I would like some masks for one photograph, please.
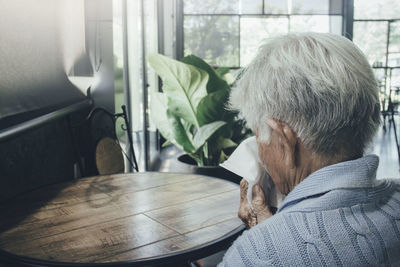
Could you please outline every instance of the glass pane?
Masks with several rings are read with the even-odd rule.
[[[397,1],[389,0],[354,0],[354,19],[394,19],[399,18],[400,10],[400,1],[396,0]]]
[[[390,31],[389,48],[389,52],[392,53],[399,53],[400,51],[400,21],[396,22],[394,22],[390,23]]]
[[[329,14],[332,15],[342,15],[343,5],[343,0],[330,0]]]
[[[157,0],[148,0],[144,1],[145,23],[146,54],[151,53],[158,53],[158,36],[157,13]],[[150,114],[151,110],[148,108],[146,111],[148,126],[147,130],[149,136],[148,153],[151,163],[153,162],[158,154],[159,148],[157,140],[157,136],[156,127],[150,119]],[[147,81],[148,85],[147,88],[148,92],[147,107],[150,107],[150,91],[158,91],[158,77],[154,70],[147,65],[146,72],[147,70]]]
[[[386,83],[388,79],[385,79],[388,77],[385,75],[385,71],[386,72],[384,68],[379,68],[375,67],[374,66],[373,71],[378,82],[379,90],[379,97],[381,106],[381,110],[385,110],[387,105],[386,100],[385,102],[386,88]]]
[[[387,30],[387,22],[358,22],[354,21],[353,37],[353,41],[364,53],[368,59],[371,65],[378,66],[386,66],[386,52]]]
[[[142,41],[140,9],[140,1],[127,1],[127,17],[128,43],[129,51],[128,55],[129,73],[129,83],[130,93],[131,111],[130,115],[134,149],[139,168],[142,172],[144,169],[145,158],[144,147],[143,110],[143,93],[142,86],[143,82],[142,77],[142,47],[141,43]]]
[[[388,66],[393,67],[400,67],[400,53],[389,53],[388,56]]]
[[[264,0],[264,13],[267,14],[289,14],[289,10],[288,1],[284,0]]]
[[[385,70],[382,68],[373,68],[374,73],[377,80],[380,86],[380,87],[384,87],[385,81]]]
[[[184,55],[193,54],[203,59],[210,64],[219,66],[234,67],[239,67],[239,16],[185,16],[184,21]]]
[[[243,14],[262,14],[263,0],[240,0],[240,13]]]
[[[386,79],[387,77],[385,74],[385,69],[383,68],[378,68],[374,67],[373,70],[373,71],[378,82],[379,90],[379,97],[381,106],[381,110],[385,110],[387,107],[386,91],[386,83],[388,79]]]
[[[154,53],[158,53],[158,32],[157,17],[156,0],[144,0],[145,26],[145,38],[146,42],[145,47],[146,54]],[[146,73],[147,71],[147,79],[148,87],[147,85],[148,93],[148,101],[147,105],[149,108],[150,104],[149,102],[150,96],[150,91],[158,91],[158,76],[151,67],[147,63]],[[152,121],[148,119],[149,125],[149,130],[154,131],[156,130],[156,128]]]
[[[292,3],[291,10],[291,14],[329,14],[329,0],[292,0],[291,3]]]
[[[183,0],[184,6],[184,14],[239,14],[239,0],[217,0],[219,1],[211,0],[200,0],[202,1],[194,0]]]
[[[240,54],[241,60],[240,62],[241,66],[245,66],[250,62],[257,52],[258,48],[264,39],[276,36],[276,35],[283,34],[288,32],[288,18],[286,17],[257,18],[252,17],[242,17],[240,23],[241,21],[240,38]]]
[[[288,2],[291,10],[291,14],[297,14],[310,15],[314,14],[319,15],[342,15],[342,0],[293,0]]]
[[[391,100],[394,102],[400,102],[400,92],[396,90],[399,86],[400,88],[400,69],[392,69],[391,82],[391,90],[392,88],[391,96]],[[398,111],[399,111],[399,105],[395,105],[395,110]]]
[[[316,15],[309,16],[295,15],[290,17],[290,32],[302,32],[306,31],[323,32],[328,32],[337,34],[341,35],[342,21],[341,16]]]
[[[114,80],[115,100],[114,98],[115,106],[115,112],[117,113],[121,112],[121,106],[125,103],[124,96],[123,71],[123,47],[122,24],[122,0],[113,0],[113,39],[114,61]],[[117,120],[116,125],[116,133],[118,138],[120,138],[126,133],[122,130],[121,125],[123,124],[123,120]]]
[[[400,86],[400,69],[393,69],[392,72],[392,77],[391,86]]]

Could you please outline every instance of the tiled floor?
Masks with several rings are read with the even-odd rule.
[[[377,179],[392,178],[396,178],[400,179],[400,168],[394,133],[394,129],[392,124],[388,124],[386,120],[386,130],[384,130],[382,126],[374,139],[373,145],[367,150],[367,153],[372,153],[378,155],[380,158],[380,162],[377,173]],[[399,139],[400,121],[399,116],[395,116],[395,122]]]

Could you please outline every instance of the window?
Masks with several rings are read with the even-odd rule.
[[[384,19],[382,20],[399,19],[399,12],[400,2],[391,0],[354,0],[354,19],[356,20],[360,19],[373,20]]]
[[[215,16],[201,15],[203,16],[185,16],[184,21],[184,36],[185,44],[184,48],[185,55],[192,54],[206,60],[209,64],[223,66],[239,66],[239,16],[227,16],[223,15]]]
[[[113,4],[114,64],[115,108],[117,112],[121,112],[121,105],[126,104],[130,107],[130,111],[129,116],[134,148],[140,171],[148,170],[151,162],[158,153],[158,138],[155,127],[149,119],[149,93],[152,89],[158,91],[158,78],[154,72],[146,65],[144,54],[158,52],[157,0],[113,0]],[[123,142],[127,142],[124,130],[121,129],[122,120],[117,125],[117,133]],[[124,75],[127,75],[127,81],[124,80]],[[126,39],[124,45],[124,34]]]
[[[341,34],[342,30],[342,0],[239,0],[231,1],[225,0],[221,1],[211,0],[198,1],[192,0],[182,0],[183,4],[183,19],[182,23],[183,31],[183,44],[184,55],[193,54],[199,56],[212,65],[236,68],[247,65],[255,55],[257,49],[264,39],[289,32],[308,31],[329,32]]]
[[[364,52],[373,68],[376,76],[380,84],[381,97],[383,110],[387,109],[388,101],[387,101],[390,90],[393,86],[400,86],[400,2],[387,0],[354,0],[354,20],[353,41]]]
[[[114,76],[114,97],[115,112],[121,112],[121,106],[125,104],[124,93],[123,68],[123,41],[122,14],[122,4],[121,0],[113,0],[113,44]],[[123,124],[122,120],[117,120],[116,131],[118,138],[120,138],[125,134],[121,126]]]
[[[353,40],[356,45],[364,52],[368,59],[371,64],[371,66],[374,62],[376,66],[386,66],[386,47],[387,39],[388,21],[354,21],[353,30]]]
[[[252,17],[241,17],[241,24],[240,39],[241,47],[240,52],[241,64],[242,66],[247,65],[251,60],[265,36],[273,37],[281,33],[288,32],[289,28],[289,19],[286,17],[278,17],[268,17],[264,18]],[[255,31],[258,34],[254,34]]]

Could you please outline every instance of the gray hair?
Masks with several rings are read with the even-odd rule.
[[[350,41],[342,36],[326,33],[308,33],[289,34],[268,40],[261,46],[256,57],[244,71],[232,90],[230,97],[230,108],[239,111],[242,116],[253,131],[257,131],[261,141],[268,142],[269,138],[269,128],[266,124],[266,118],[274,119],[287,123],[297,134],[306,147],[318,154],[332,156],[343,150],[348,156],[360,156],[375,134],[380,122],[380,109],[378,93],[378,86],[372,70],[364,54]]]

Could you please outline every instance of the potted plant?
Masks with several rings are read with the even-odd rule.
[[[189,164],[190,159],[199,167],[212,166],[217,166],[226,159],[238,144],[249,135],[250,131],[244,127],[244,123],[237,118],[237,113],[226,109],[226,104],[228,100],[230,91],[230,85],[223,77],[230,69],[222,68],[215,70],[203,60],[192,55],[185,57],[180,61],[175,60],[159,54],[150,54],[147,59],[150,65],[163,81],[163,92],[152,92],[150,106],[152,119],[163,137],[167,140],[166,144],[173,144],[184,151],[190,157],[184,156],[179,159]]]

